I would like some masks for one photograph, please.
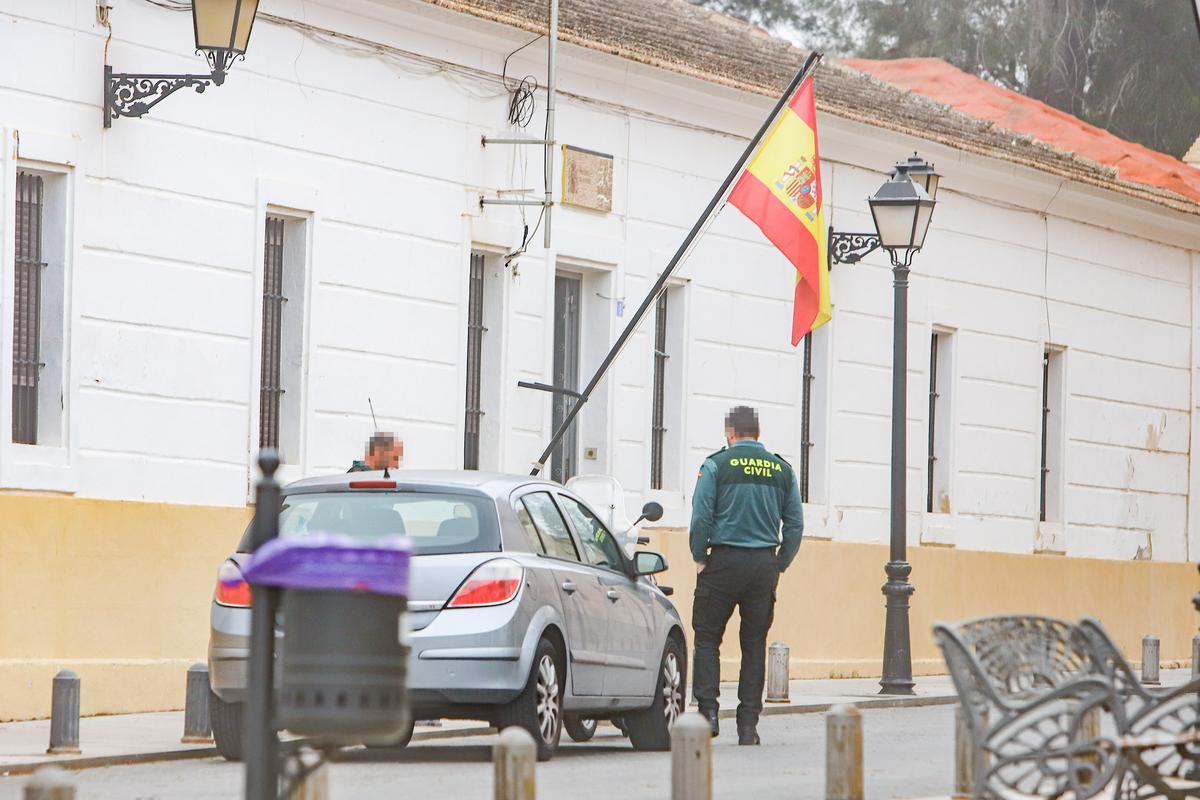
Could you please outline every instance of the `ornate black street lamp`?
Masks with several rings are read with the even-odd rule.
[[[209,84],[222,85],[228,71],[236,59],[244,57],[260,0],[193,0],[192,9],[196,51],[205,55],[211,70],[211,74],[166,74],[114,73],[110,66],[105,65],[104,88],[104,127],[111,127],[112,120],[121,117],[140,117],[168,96],[183,88],[191,86],[199,93],[204,91]]]
[[[890,558],[884,569],[888,579],[882,590],[887,604],[881,694],[913,694],[909,621],[909,598],[915,590],[908,579],[912,569],[906,557],[906,451],[907,302],[909,268],[914,254],[922,248],[934,208],[939,177],[932,167],[915,155],[896,165],[891,178],[868,201],[876,228],[876,235],[830,232],[830,257],[832,263],[854,263],[879,246],[887,251],[893,267],[894,290],[893,375],[892,398]]]

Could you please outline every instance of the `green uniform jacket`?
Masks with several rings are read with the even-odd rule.
[[[803,515],[800,492],[793,469],[788,463],[755,440],[741,440],[707,458],[701,467],[693,498],[693,507],[690,529],[690,547],[695,561],[707,560],[709,546],[722,545],[750,548],[779,548],[777,555],[781,572],[790,565],[799,550],[803,531]]]

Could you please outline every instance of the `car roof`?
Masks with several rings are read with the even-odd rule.
[[[469,489],[495,497],[505,497],[518,487],[533,484],[562,489],[562,485],[546,479],[523,475],[465,470],[411,470],[398,469],[390,471],[389,480],[395,480],[398,489],[425,490],[439,489],[444,490]],[[350,482],[385,480],[383,471],[364,471],[313,477],[296,481],[286,485],[283,490],[285,494],[306,493],[325,490],[332,491],[344,491],[349,489]]]

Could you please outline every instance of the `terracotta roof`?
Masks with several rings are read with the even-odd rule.
[[[564,42],[765,96],[778,96],[803,60],[805,52],[752,26],[681,0],[563,0],[560,9],[560,38]],[[1086,156],[1038,141],[1028,133],[1008,131],[993,121],[976,118],[827,58],[816,75],[818,108],[823,112],[921,138],[965,151],[1018,163],[1066,178],[1101,187],[1194,214],[1200,214],[1200,195],[1181,196],[1157,185],[1147,185],[1117,174],[1116,169]],[[429,4],[533,32],[547,31],[547,0],[424,0]]]
[[[1008,130],[1027,134],[1041,142],[1115,168],[1123,179],[1168,190],[1200,202],[1200,171],[1171,156],[1125,140],[1055,108],[967,73],[938,58],[911,58],[886,61],[851,59],[843,62],[891,83],[953,107],[974,117],[991,121]]]

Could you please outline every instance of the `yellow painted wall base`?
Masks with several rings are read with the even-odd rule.
[[[1190,663],[1191,640],[1200,622],[1190,600],[1200,586],[1196,564],[1066,558],[1058,556],[1004,554],[939,547],[910,547],[911,579],[917,590],[911,599],[910,623],[914,675],[945,674],[945,667],[931,633],[935,621],[958,621],[986,614],[1037,613],[1074,620],[1093,615],[1105,625],[1132,662],[1140,659],[1142,635],[1158,635],[1163,665]],[[872,677],[881,675],[885,604],[881,590],[888,553],[886,545],[838,543],[806,539],[793,566],[781,577],[770,641],[781,641],[790,646],[790,670],[793,678]],[[672,599],[689,627],[696,576],[684,530],[652,531],[652,547],[666,554],[672,567],[659,582],[676,588]],[[736,681],[739,659],[736,613],[722,645],[722,679]]]
[[[82,677],[82,713],[98,714],[177,709],[183,705],[187,666],[205,660],[209,605],[217,568],[242,533],[251,513],[245,508],[221,508],[93,500],[44,495],[0,494],[0,722],[48,716],[52,675],[62,668],[72,669]],[[1100,618],[1135,661],[1142,634],[1159,635],[1163,662],[1186,662],[1198,620],[1189,600],[1198,588],[1195,564],[1087,560],[915,547],[910,550],[916,593],[912,600],[911,625],[915,674],[941,673],[945,670],[929,631],[935,619],[959,620],[980,614],[1034,612],[1076,619],[1089,613]],[[782,577],[772,638],[790,644],[792,675],[797,678],[879,676],[884,618],[884,546],[805,541],[795,565]],[[674,601],[689,622],[695,578],[684,531],[652,531],[653,545],[675,565],[660,582],[676,587]],[[735,680],[739,659],[735,616],[723,649],[723,677]]]
[[[218,566],[237,543],[249,517],[247,508],[221,508],[80,499],[49,495],[0,494],[0,721],[48,717],[52,676],[60,669],[70,669],[81,675],[81,713],[94,714],[175,709],[183,707],[187,667],[205,660],[208,632],[208,611]]]

